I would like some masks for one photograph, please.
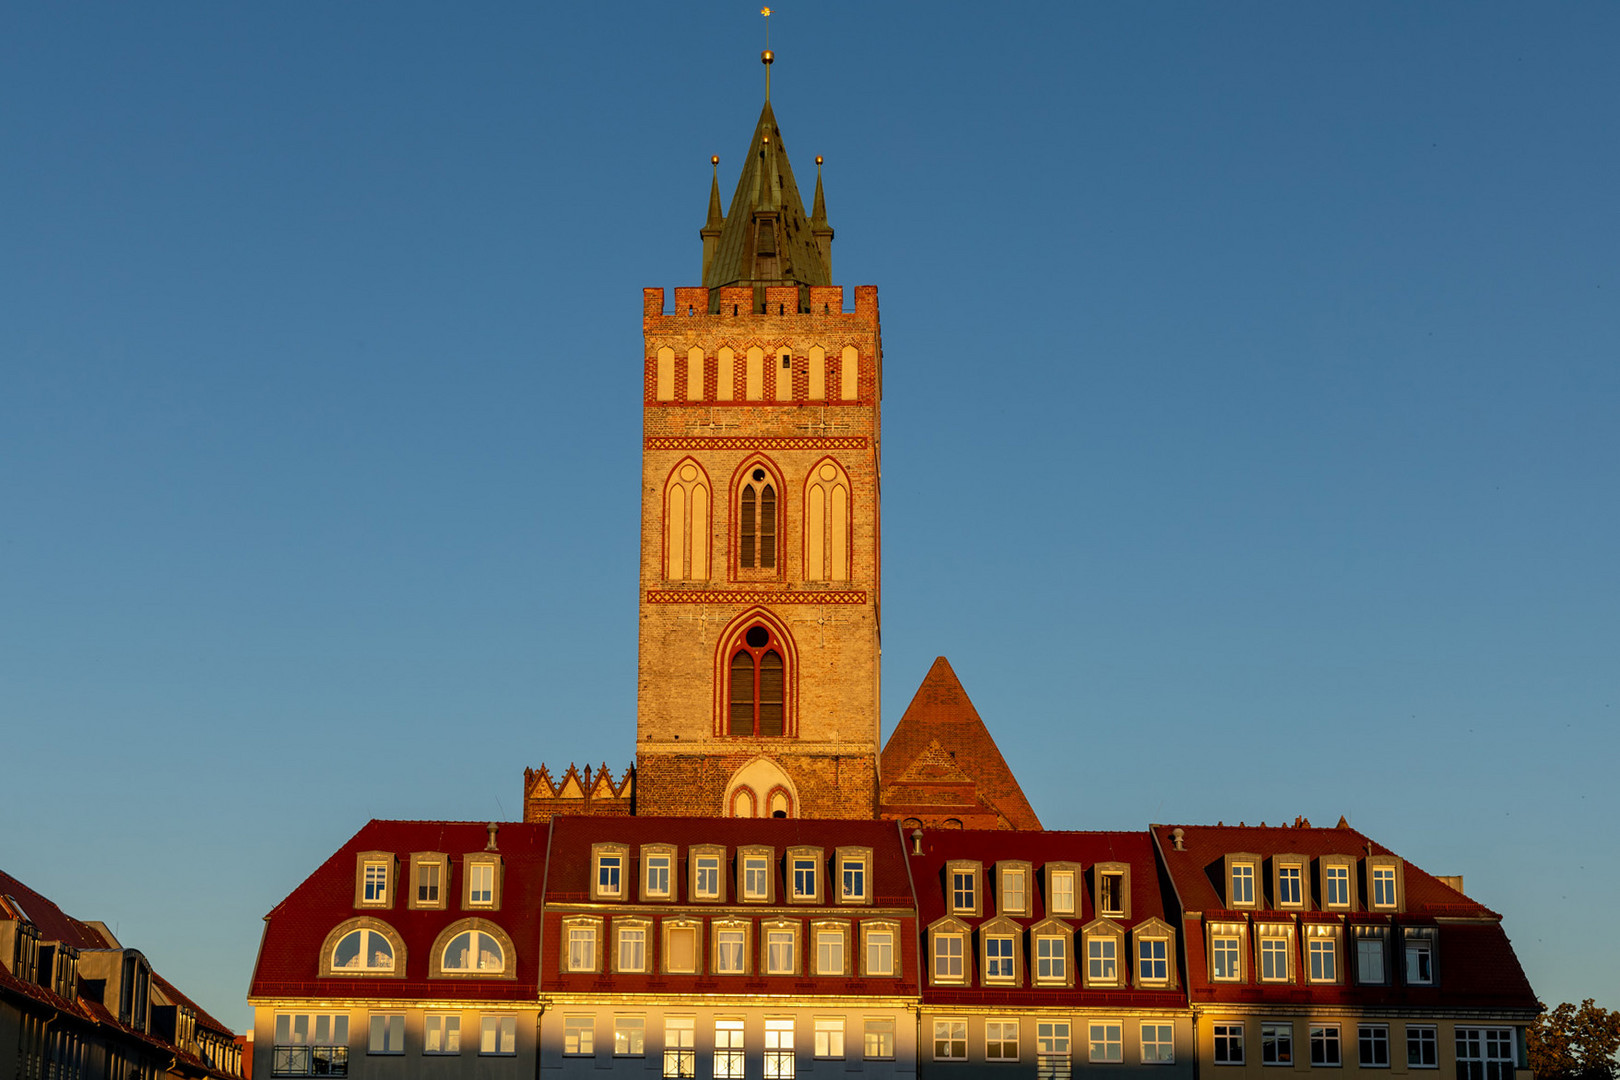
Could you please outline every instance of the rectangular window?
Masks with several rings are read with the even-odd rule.
[[[1015,914],[1026,912],[1027,890],[1025,874],[1022,869],[1001,871],[1002,895],[1002,909],[1004,913]]]
[[[1408,1024],[1406,1028],[1408,1068],[1438,1068],[1438,1047],[1437,1030],[1434,1026]]]
[[[935,1020],[934,1025],[934,1060],[966,1060],[966,1040],[967,1024],[965,1020]]]
[[[592,927],[572,927],[568,929],[569,971],[586,972],[594,971],[596,967],[595,953],[596,941],[596,930]]]
[[[671,884],[671,856],[661,854],[648,856],[646,867],[646,893],[650,898],[666,898],[670,896]]]
[[[1310,967],[1310,978],[1312,982],[1336,982],[1336,953],[1335,942],[1331,939],[1312,939],[1309,943]]]
[[[695,927],[680,926],[668,928],[666,939],[667,944],[664,959],[665,971],[672,973],[692,973],[697,971],[697,931]]]
[[[722,1019],[716,1021],[714,1060],[714,1077],[718,1080],[741,1080],[744,1076],[744,1024],[742,1020]]]
[[[1067,1080],[1072,1074],[1070,1054],[1070,1024],[1065,1021],[1039,1021],[1037,1025],[1036,1039],[1037,1061],[1037,1080]]]
[[[1114,1021],[1092,1021],[1089,1025],[1089,1056],[1091,1062],[1122,1062],[1122,1024]]]
[[[425,1017],[424,1028],[424,1054],[460,1054],[460,1016],[455,1014],[429,1014]]]
[[[863,901],[866,897],[866,873],[864,860],[847,859],[842,862],[841,873],[841,896],[844,901]]]
[[[494,887],[495,867],[488,863],[473,863],[467,869],[469,880],[469,904],[475,906],[492,906],[494,899]]]
[[[1262,1064],[1292,1066],[1292,1025],[1285,1023],[1266,1023],[1261,1025],[1262,1049]]]
[[[1325,887],[1325,904],[1329,907],[1349,907],[1349,870],[1348,866],[1324,866],[1323,871]]]
[[[740,974],[744,972],[745,931],[739,930],[721,930],[717,932],[714,971],[721,974]]]
[[[1169,1024],[1143,1023],[1141,1027],[1141,1060],[1143,1064],[1165,1064],[1174,1062],[1174,1045],[1173,1026]]]
[[[1045,982],[1061,982],[1067,980],[1067,941],[1062,937],[1043,936],[1036,939],[1037,968],[1036,973],[1039,980]]]
[[[1099,913],[1106,916],[1123,916],[1125,911],[1124,885],[1125,875],[1117,872],[1104,872],[1099,875]]]
[[[485,1016],[481,1018],[480,1055],[510,1055],[515,1053],[516,1018],[512,1016]]]
[[[842,1059],[845,1055],[845,1020],[841,1017],[833,1018],[815,1018],[814,1023],[814,1057],[822,1059]]]
[[[769,884],[768,880],[769,866],[767,859],[760,856],[746,856],[744,860],[744,899],[764,900],[769,898]]]
[[[1163,982],[1168,981],[1167,941],[1163,939],[1140,939],[1138,943],[1138,957],[1139,963],[1138,982]]]
[[[348,1071],[349,1018],[347,1014],[282,1014],[275,1016],[272,1076],[300,1076],[344,1077]]]
[[[952,911],[958,913],[973,912],[976,908],[976,874],[970,870],[954,870],[952,874]]]
[[[1117,980],[1116,940],[1112,938],[1092,938],[1087,941],[1088,977],[1090,982],[1110,984]]]
[[[442,865],[437,862],[424,862],[417,865],[417,903],[423,905],[435,905],[439,903],[441,883]]]
[[[961,981],[964,973],[963,964],[963,939],[962,935],[946,934],[936,935],[934,943],[934,976],[937,981]]]
[[[622,972],[642,972],[646,970],[646,929],[638,927],[625,927],[618,930],[618,970]]]
[[[767,934],[767,974],[784,975],[793,974],[795,969],[794,959],[796,933],[791,930],[769,930]]]
[[[1254,902],[1254,866],[1249,863],[1234,863],[1231,867],[1231,893],[1229,899],[1229,906],[1252,906]]]
[[[1372,868],[1373,904],[1374,908],[1392,908],[1396,906],[1396,876],[1394,867],[1382,866]]]
[[[594,1016],[567,1016],[564,1020],[564,1054],[571,1056],[594,1056]]]
[[[614,1022],[614,1055],[618,1057],[643,1057],[645,1044],[645,1019],[640,1016],[617,1016]]]
[[[818,894],[817,886],[816,859],[802,857],[795,857],[793,861],[793,896],[798,899],[815,899]]]
[[[363,879],[363,899],[366,904],[386,904],[388,899],[387,892],[388,866],[386,862],[368,862],[364,864]]]
[[[893,971],[893,936],[890,930],[871,930],[866,933],[866,975],[891,975]]]
[[[768,1080],[791,1080],[795,1075],[795,1035],[793,1019],[765,1019],[764,1077]]]
[[[1261,950],[1261,977],[1263,981],[1286,981],[1289,977],[1289,960],[1288,939],[1279,937],[1263,937],[1260,942]]]
[[[997,1061],[1018,1061],[1018,1021],[997,1021],[991,1020],[985,1022],[985,1052],[986,1060]]]
[[[986,941],[986,968],[985,975],[987,979],[1000,979],[1009,980],[1014,978],[1013,937],[988,937]]]
[[[1358,1027],[1359,1064],[1363,1067],[1389,1067],[1389,1052],[1388,1029],[1386,1025],[1369,1025],[1365,1024]]]
[[[1455,1032],[1455,1039],[1458,1080],[1513,1080],[1516,1059],[1513,1028],[1470,1028],[1458,1027]]]
[[[714,899],[719,897],[720,867],[720,860],[718,856],[698,856],[695,862],[695,874],[694,895],[700,899]]]
[[[895,1055],[895,1022],[891,1019],[877,1019],[869,1018],[864,1021],[864,1057],[868,1059],[893,1059]]]
[[[617,897],[621,895],[622,887],[622,858],[617,855],[603,855],[598,857],[597,878],[597,890],[599,895],[606,897]]]
[[[1219,1064],[1231,1064],[1240,1065],[1244,1063],[1244,1032],[1242,1024],[1217,1024],[1213,1026],[1214,1050],[1214,1063]]]
[[[1225,981],[1234,981],[1241,978],[1240,954],[1240,938],[1233,936],[1217,936],[1212,939],[1211,959],[1213,979]]]
[[[818,929],[816,933],[816,971],[818,975],[842,975],[845,971],[845,932],[841,929]]]
[[[1406,982],[1412,985],[1427,985],[1433,983],[1433,943],[1425,937],[1408,937],[1405,948],[1406,966]]]
[[[1051,915],[1076,915],[1075,902],[1075,876],[1073,871],[1053,871],[1050,880],[1051,904]]]
[[[1278,869],[1278,905],[1285,907],[1297,907],[1302,905],[1302,868],[1298,866],[1283,866]]]
[[[383,1015],[374,1013],[370,1018],[370,1037],[368,1047],[368,1054],[402,1054],[404,1050],[404,1016],[399,1014]]]
[[[1330,1067],[1337,1067],[1341,1065],[1340,1032],[1338,1025],[1312,1025],[1310,1029],[1311,1064],[1315,1066]]]
[[[691,1080],[696,1076],[695,1061],[695,1019],[691,1017],[666,1017],[664,1031],[663,1065],[662,1074],[666,1080]]]
[[[1357,939],[1357,972],[1358,982],[1366,984],[1381,984],[1385,981],[1384,966],[1384,945],[1381,937],[1366,936]]]

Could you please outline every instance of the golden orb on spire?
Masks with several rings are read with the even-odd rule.
[[[774,53],[771,49],[762,50],[761,57],[762,64],[769,65],[774,62]]]
[[[718,155],[711,155],[711,164],[717,167],[719,159]]]
[[[820,155],[815,156],[815,163],[818,167],[822,165],[824,158]]]

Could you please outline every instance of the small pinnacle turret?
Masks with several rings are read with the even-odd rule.
[[[824,265],[830,278],[830,245],[835,233],[827,220],[821,170],[824,158],[817,154],[815,161],[817,168],[817,178],[810,227]]]
[[[707,219],[700,231],[703,246],[702,255],[702,267],[700,280],[706,280],[717,248],[724,224],[724,215],[721,204],[718,183],[718,165],[719,157],[715,155],[710,158],[713,171]]]

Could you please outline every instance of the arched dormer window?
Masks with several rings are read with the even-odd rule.
[[[771,630],[763,624],[755,624],[747,629],[735,643],[730,657],[727,732],[733,736],[779,736],[785,734],[785,665],[782,652]]]
[[[837,462],[828,458],[813,467],[806,482],[804,518],[805,580],[810,581],[848,581],[851,575],[851,489],[847,474]]]
[[[403,941],[395,930],[385,922],[371,917],[361,917],[342,922],[328,934],[321,950],[320,975],[330,977],[404,976],[406,955]]]
[[[701,468],[688,458],[673,469],[666,483],[665,498],[664,577],[668,580],[707,580],[710,576],[710,511],[712,500],[708,481]]]
[[[738,502],[738,566],[743,569],[773,569],[777,566],[778,490],[771,476],[764,468],[756,466],[750,470],[741,483]]]
[[[461,973],[472,972],[497,973],[505,970],[505,955],[500,943],[491,935],[479,930],[468,930],[457,935],[445,946],[440,959],[440,971]]]

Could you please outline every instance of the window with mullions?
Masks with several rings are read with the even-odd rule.
[[[1038,1021],[1036,1028],[1037,1080],[1066,1080],[1072,1073],[1070,1058],[1070,1024],[1066,1021]]]
[[[1387,1025],[1377,1024],[1363,1024],[1358,1027],[1359,1063],[1363,1068],[1385,1068],[1389,1066],[1389,1035]]]
[[[1167,939],[1141,939],[1137,942],[1138,954],[1138,981],[1144,983],[1164,982],[1168,980],[1168,943]]]
[[[1122,1062],[1123,1056],[1122,1023],[1115,1021],[1094,1021],[1089,1024],[1089,1054],[1091,1062]]]
[[[776,567],[777,507],[777,492],[764,468],[755,468],[751,473],[741,492],[739,507],[739,566],[746,569],[759,568],[769,569]]]
[[[1438,1047],[1437,1030],[1435,1026],[1407,1024],[1406,1028],[1408,1068],[1438,1068]]]
[[[986,1060],[997,1061],[1018,1061],[1018,1021],[990,1021],[985,1022],[985,1052]]]
[[[1289,1066],[1293,1065],[1292,1052],[1292,1025],[1288,1023],[1266,1023],[1261,1025],[1261,1059],[1263,1065],[1278,1065]]]
[[[1338,1067],[1342,1062],[1341,1053],[1340,1030],[1338,1025],[1312,1025],[1309,1030],[1311,1061],[1312,1066]]]
[[[795,1021],[790,1019],[765,1019],[764,1077],[768,1080],[791,1080],[795,1075]]]
[[[744,1021],[737,1019],[717,1019],[716,1023],[713,1067],[715,1080],[741,1080],[744,1076]]]
[[[331,961],[331,968],[334,972],[347,971],[392,972],[395,968],[395,955],[393,947],[386,935],[376,930],[360,929],[346,934],[334,946]]]
[[[965,1020],[935,1020],[934,1025],[934,1060],[966,1060],[966,1046],[967,1024]]]
[[[1166,1064],[1174,1062],[1174,1039],[1172,1024],[1144,1023],[1140,1027],[1141,1043],[1141,1063],[1146,1064]]]
[[[782,736],[785,728],[784,692],[785,684],[784,661],[769,629],[762,625],[754,625],[745,632],[731,657],[728,721],[728,734],[735,736]]]
[[[1302,905],[1302,867],[1297,865],[1282,865],[1277,870],[1277,903],[1279,907],[1298,907]]]
[[[668,1080],[688,1080],[695,1077],[695,1019],[691,1017],[666,1017],[665,1024],[662,1076]]]
[[[1014,956],[1014,939],[1009,936],[988,936],[985,941],[986,960],[985,975],[986,980],[1011,980],[1015,977]]]
[[[815,899],[818,895],[818,887],[817,872],[819,860],[812,856],[794,855],[792,859],[792,880],[793,898],[798,899]]]
[[[1322,870],[1324,892],[1323,905],[1330,908],[1346,908],[1350,906],[1350,868],[1346,865],[1323,865]]]
[[[1214,1051],[1214,1063],[1219,1064],[1235,1064],[1240,1065],[1244,1063],[1244,1030],[1242,1024],[1214,1024],[1213,1029]]]
[[[1457,1027],[1455,1033],[1457,1080],[1513,1080],[1516,1061],[1513,1028],[1475,1028]]]

